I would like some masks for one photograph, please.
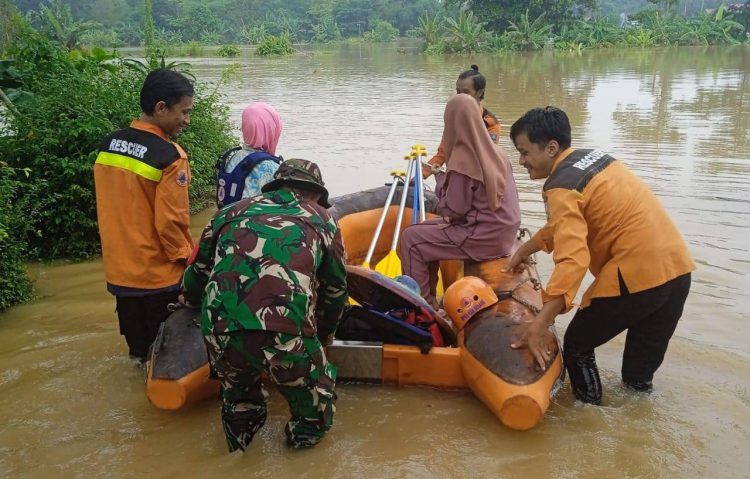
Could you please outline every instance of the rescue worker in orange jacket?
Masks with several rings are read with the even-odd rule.
[[[486,79],[479,71],[479,67],[472,64],[470,69],[460,74],[456,83],[456,94],[466,93],[476,99],[481,106],[484,99],[486,84]],[[501,128],[498,118],[488,110],[482,106],[482,117],[484,124],[493,143],[499,144]],[[428,177],[432,174],[439,170],[446,161],[443,140],[442,138],[437,152],[426,164],[422,166],[424,179]]]
[[[103,140],[94,166],[97,212],[107,290],[115,296],[120,333],[125,336],[131,357],[144,361],[161,324],[169,314],[168,305],[177,302],[182,276],[193,245],[189,229],[190,224],[188,190],[191,177],[186,152],[173,140],[190,122],[194,92],[192,84],[180,73],[160,68],[148,74],[140,92],[141,116],[127,128],[113,132]]]
[[[564,339],[563,356],[575,397],[585,402],[600,404],[603,395],[593,350],[627,329],[621,374],[626,386],[639,391],[651,391],[654,374],[662,362],[690,289],[691,273],[695,266],[684,240],[662,205],[646,184],[623,164],[602,151],[571,149],[571,129],[567,115],[560,109],[549,107],[532,109],[512,125],[510,136],[520,154],[520,164],[528,170],[531,179],[546,179],[542,192],[547,212],[547,224],[516,251],[506,268],[518,268],[536,251],[552,252],[555,266],[543,295],[544,306],[541,311],[525,328],[513,347],[529,347],[542,368],[551,357],[545,341],[556,316],[569,310],[587,270],[596,278],[584,295],[578,310],[567,328]]]

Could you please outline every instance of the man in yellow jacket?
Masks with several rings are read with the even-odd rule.
[[[622,366],[622,380],[629,388],[650,392],[654,373],[661,364],[688,295],[694,263],[683,239],[662,205],[646,185],[623,164],[604,152],[571,148],[571,127],[565,111],[552,107],[532,109],[512,125],[510,136],[520,154],[520,164],[528,170],[531,179],[546,179],[542,192],[547,212],[547,224],[515,252],[507,269],[518,268],[534,253],[541,250],[553,254],[555,266],[543,295],[544,306],[535,319],[525,326],[522,335],[513,347],[529,347],[541,367],[551,358],[545,340],[557,314],[569,311],[587,270],[595,277],[593,284],[587,289],[577,312],[568,327],[564,337],[563,356],[575,397],[585,402],[600,404],[603,395],[593,350],[627,329],[627,335]]]
[[[189,230],[189,210],[188,189],[191,177],[187,156],[182,148],[172,140],[190,123],[194,92],[192,84],[180,73],[163,68],[149,73],[140,92],[141,116],[127,128],[112,133],[103,140],[94,168],[98,220],[107,288],[116,298],[120,333],[125,336],[131,357],[144,360],[161,324],[169,314],[168,305],[176,302],[180,291],[181,278],[193,246]]]

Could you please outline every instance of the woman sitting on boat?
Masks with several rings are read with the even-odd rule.
[[[243,145],[231,149],[223,153],[217,165],[217,206],[221,208],[242,199],[260,194],[263,186],[273,180],[273,176],[283,159],[281,156],[276,156],[276,150],[282,130],[283,124],[279,114],[270,104],[263,102],[254,102],[243,110],[241,127],[243,139]]]
[[[445,109],[443,140],[446,160],[446,172],[437,174],[438,213],[441,217],[410,226],[404,230],[399,247],[399,253],[404,273],[417,281],[423,297],[433,306],[437,306],[436,295],[439,261],[450,259],[467,259],[479,261],[508,256],[511,252],[520,223],[520,210],[515,182],[509,160],[487,135],[481,114],[481,108],[469,94],[459,94],[450,99]]]

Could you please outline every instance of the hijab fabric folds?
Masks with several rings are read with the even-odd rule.
[[[282,129],[283,123],[278,113],[270,104],[263,102],[254,102],[244,109],[242,113],[242,122],[241,127],[244,143],[251,148],[258,150],[262,150],[275,156]]]
[[[494,211],[501,207],[505,186],[505,180],[503,163],[508,161],[504,154],[491,140],[482,119],[482,108],[473,97],[466,94],[457,94],[450,99],[445,107],[443,137],[446,162],[446,182],[450,182],[450,172],[459,173],[482,183],[486,191],[489,206]]]

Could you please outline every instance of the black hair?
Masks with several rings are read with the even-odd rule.
[[[570,147],[571,143],[571,127],[567,114],[561,109],[552,106],[548,106],[544,108],[535,108],[528,111],[511,126],[510,133],[510,138],[515,145],[515,138],[522,133],[526,133],[530,142],[540,145],[546,145],[550,140],[556,140],[562,150]]]
[[[479,72],[479,67],[473,63],[470,67],[470,69],[463,72],[459,75],[458,80],[463,80],[467,78],[473,78],[473,86],[476,91],[482,90],[486,89],[486,80],[484,76]],[[484,100],[484,91],[483,91],[480,100]]]
[[[194,89],[191,83],[185,76],[178,72],[166,69],[157,69],[152,71],[147,75],[140,93],[140,105],[143,112],[149,115],[153,114],[157,103],[163,100],[168,108],[180,102],[183,97],[194,97]]]

